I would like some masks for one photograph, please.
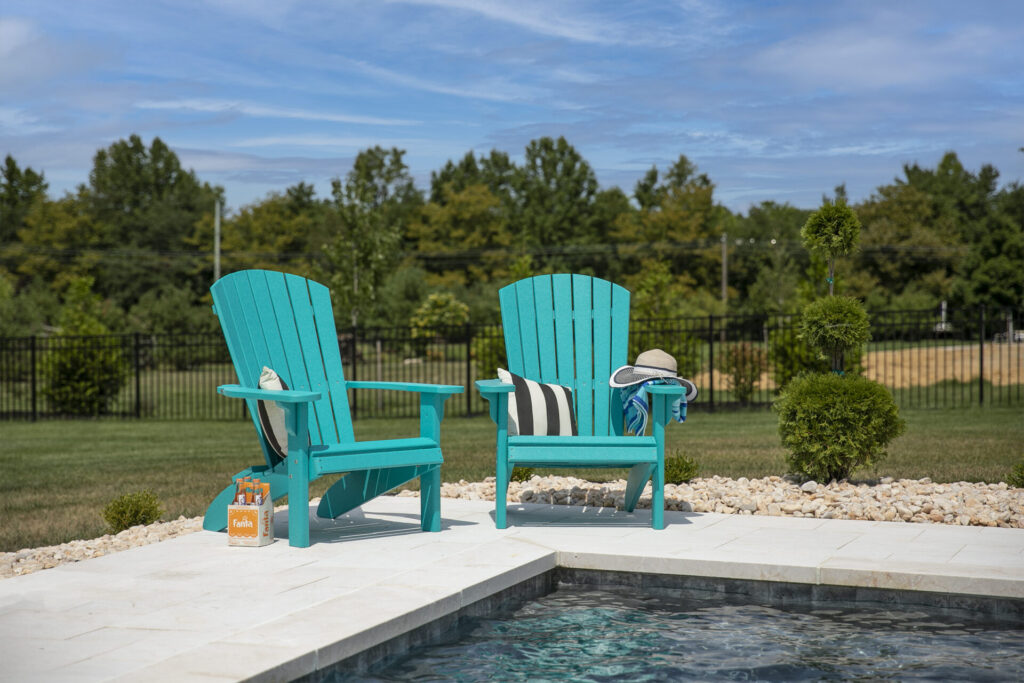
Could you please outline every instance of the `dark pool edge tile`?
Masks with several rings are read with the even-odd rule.
[[[472,618],[492,616],[501,611],[514,610],[527,602],[551,593],[561,586],[607,589],[631,588],[669,597],[723,600],[735,604],[759,603],[781,608],[794,606],[827,608],[839,605],[871,607],[888,606],[903,609],[915,608],[933,610],[945,615],[1019,625],[1024,628],[1024,598],[1012,598],[884,588],[862,587],[697,576],[556,567],[480,600],[456,611],[295,680],[304,683],[330,683],[351,676],[372,676],[371,672],[387,666],[417,647],[436,645],[457,640],[465,623]]]
[[[417,647],[435,645],[459,639],[461,628],[466,621],[478,617],[486,617],[505,610],[515,609],[525,603],[553,592],[556,588],[554,569],[547,571],[474,602],[438,619],[413,629],[330,665],[294,680],[300,683],[328,683],[349,675],[365,675],[370,671],[384,667],[400,658]]]
[[[793,605],[826,606],[841,603],[869,606],[917,607],[943,611],[948,613],[1001,622],[1014,622],[1024,625],[1024,598],[1020,598],[887,588],[707,577],[699,576],[655,574],[559,567],[554,570],[557,584],[593,587],[626,588],[633,587],[654,592],[670,591],[683,597],[723,599],[740,602],[756,601],[779,607]]]

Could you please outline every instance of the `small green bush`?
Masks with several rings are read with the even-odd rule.
[[[802,375],[793,380],[781,393],[773,405],[779,416],[779,432],[783,445],[788,451],[786,461],[792,473],[821,482],[846,479],[855,469],[876,464],[885,456],[885,445],[904,432],[905,424],[899,415],[894,399],[884,386],[860,376],[843,376],[829,373]]]
[[[70,284],[58,320],[60,334],[52,339],[50,350],[44,355],[42,369],[42,394],[48,401],[52,411],[69,416],[96,416],[109,413],[115,400],[128,378],[128,370],[118,338],[109,336],[109,331],[100,320],[100,299],[91,290],[92,278],[76,278]]]
[[[102,514],[112,534],[114,534],[137,525],[148,525],[158,520],[163,513],[159,498],[151,491],[145,490],[138,492],[125,494],[111,501],[104,509]]]
[[[748,404],[753,395],[762,373],[767,369],[767,355],[763,349],[748,342],[742,342],[731,346],[726,352],[722,367],[723,372],[730,376],[734,397],[743,405]]]
[[[1021,461],[1014,466],[1006,478],[1007,485],[1014,488],[1024,488],[1024,461]]]
[[[520,482],[525,482],[531,479],[535,472],[533,468],[525,467],[514,467],[514,468],[511,474],[511,481]]]
[[[839,296],[829,296],[817,300],[806,306],[802,313],[800,325],[802,338],[814,349],[830,360],[832,370],[839,370],[843,368],[844,355],[851,350],[861,348],[870,338],[870,324],[868,316],[862,304],[856,298]]]
[[[465,325],[469,319],[469,307],[450,293],[433,293],[428,296],[417,309],[410,319],[413,337],[432,337],[436,335],[438,328],[449,328]]]
[[[507,368],[507,362],[505,346],[503,337],[499,334],[494,336],[486,335],[473,337],[471,352],[475,366],[477,379],[493,379],[497,377],[497,367]]]
[[[666,458],[665,467],[665,482],[676,485],[688,482],[697,477],[699,473],[699,464],[693,459],[679,454],[675,454]]]

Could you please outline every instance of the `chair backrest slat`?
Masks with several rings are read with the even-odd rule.
[[[593,408],[594,398],[593,355],[593,320],[592,289],[590,279],[582,276],[573,276],[573,297],[574,324],[577,398],[577,423],[581,434],[594,434]]]
[[[329,289],[320,283],[307,280],[308,294],[313,317],[312,321],[321,351],[322,366],[325,377],[323,391],[333,409],[335,426],[337,431],[336,437],[339,442],[350,442],[355,440],[340,350]]]
[[[554,318],[558,369],[557,380],[558,384],[572,387],[575,395],[577,391],[576,382],[574,347],[573,312],[572,299],[572,276],[567,274],[557,274],[552,276],[554,303]]]
[[[581,275],[558,274],[538,276],[519,281],[502,289],[499,294],[509,371],[542,382],[553,382],[573,388],[579,434],[607,435],[622,434],[622,407],[616,391],[607,385],[612,370],[626,363],[628,342],[629,292],[622,287],[600,279]]]

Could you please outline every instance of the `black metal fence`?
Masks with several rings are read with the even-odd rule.
[[[237,381],[221,334],[161,336],[134,334],[91,337],[46,337],[0,338],[0,420],[101,416],[182,420],[235,419],[245,416],[244,402],[218,397],[215,386]],[[989,312],[978,309],[940,313],[929,311],[885,312],[872,316],[872,341],[846,359],[846,371],[860,372],[890,388],[901,407],[1024,406],[1024,330],[1016,327],[1024,318],[1024,310]],[[807,367],[828,368],[800,342],[795,315],[714,317],[632,321],[629,358],[647,348],[663,348],[678,359],[681,374],[694,380],[701,391],[692,411],[770,405],[779,387]],[[474,415],[486,412],[486,404],[475,390],[473,380],[494,377],[496,368],[505,364],[501,326],[465,326],[425,331],[403,327],[348,330],[339,334],[339,343],[348,379],[458,384],[467,390],[446,403],[447,415]],[[403,392],[357,391],[350,396],[354,417],[415,416],[419,410],[416,395]]]

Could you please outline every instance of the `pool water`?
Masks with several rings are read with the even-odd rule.
[[[452,642],[413,650],[385,668],[357,676],[337,676],[342,681],[626,681],[727,680],[734,681],[863,680],[1024,681],[1024,625],[1013,623],[983,623],[930,612],[883,607],[772,607],[640,592],[636,589],[600,589],[565,585],[550,594],[493,617],[469,619]]]

